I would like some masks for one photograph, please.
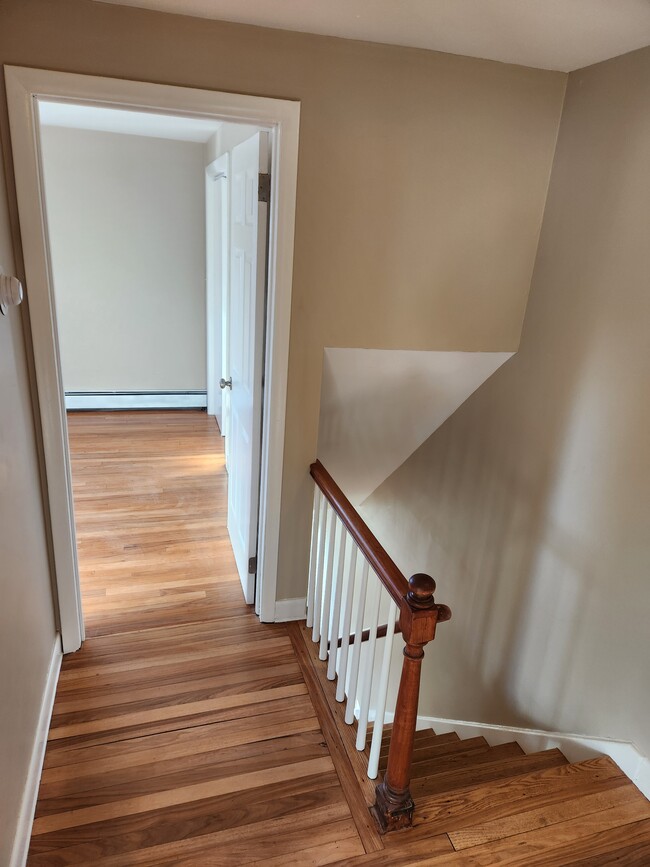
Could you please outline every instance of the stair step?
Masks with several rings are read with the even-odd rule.
[[[453,732],[437,735],[431,728],[415,731],[414,742],[416,748],[419,746],[439,744],[454,743],[459,741],[460,739],[457,733]],[[382,751],[388,748],[392,731],[392,727],[386,726],[384,730],[382,738]],[[370,744],[372,734],[368,734],[367,743]]]
[[[500,818],[525,812],[530,809],[554,804],[583,795],[632,784],[614,762],[609,757],[600,757],[573,764],[565,764],[504,779],[488,781],[473,786],[448,793],[433,795],[422,795],[417,801],[413,827],[409,833],[415,836],[433,836],[483,824]],[[388,835],[385,839],[390,842],[394,839]]]
[[[461,832],[416,839],[411,836],[400,848],[391,847],[389,856],[363,863],[381,865],[427,864],[431,867],[459,867],[463,865],[525,865],[529,867],[564,867],[569,864],[582,867],[594,867],[607,864],[648,865],[650,852],[650,805],[630,784],[599,793],[582,795],[550,806],[534,809]],[[444,839],[450,840],[452,851],[437,854]],[[424,854],[430,844],[434,850],[432,858]]]
[[[490,781],[517,776],[546,768],[569,764],[559,749],[551,749],[545,751],[528,755],[523,754],[490,762],[471,763],[461,768],[417,778],[412,780],[411,791],[414,800],[430,795],[439,794],[470,786],[474,787]]]
[[[437,844],[445,837],[451,841],[455,851],[434,856],[426,860],[427,865],[444,867],[463,864],[485,865],[504,864],[538,865],[542,867],[564,867],[569,864],[582,867],[610,864],[643,865],[650,863],[650,804],[628,779],[619,785],[599,792],[590,791],[572,794],[545,806],[539,806],[536,799],[531,800],[518,812],[510,812],[507,816],[469,825],[465,829],[406,843],[407,850],[430,843]],[[402,863],[414,861],[408,852]]]
[[[459,736],[454,732],[436,735],[431,728],[415,731],[414,744],[415,750],[427,747],[451,745],[461,742]],[[387,756],[389,751],[392,727],[386,726],[383,733],[380,756]],[[370,730],[367,736],[365,752],[368,756],[372,738],[372,733]]]
[[[512,742],[491,747],[486,745],[441,757],[436,757],[412,764],[411,777],[412,781],[424,777],[431,778],[457,770],[468,769],[473,769],[485,764],[491,764],[516,757],[523,756],[524,752],[518,744]]]
[[[475,738],[439,743],[436,741],[430,745],[425,743],[422,745],[416,745],[413,755],[413,761],[420,761],[435,757],[478,748],[482,746],[486,748],[489,746],[484,737],[480,736]],[[380,752],[380,763],[387,758],[388,752],[388,746]]]

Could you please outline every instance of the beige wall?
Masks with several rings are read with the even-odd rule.
[[[435,716],[537,727],[631,740],[650,754],[650,655],[648,651],[648,614],[650,610],[650,407],[647,396],[650,379],[650,317],[648,221],[650,210],[650,48],[570,75],[566,100],[535,273],[519,351],[371,497],[364,508],[369,521],[405,572],[430,571],[438,581],[438,600],[452,605],[454,619],[441,627],[426,664],[422,709]]]
[[[44,176],[64,388],[68,391],[204,391],[206,387],[205,215],[204,144],[122,134],[55,127],[42,127]]]
[[[0,8],[0,62],[295,99],[302,101],[288,400],[280,545],[280,597],[295,597],[305,590],[311,492],[307,469],[316,454],[322,357],[325,346],[419,349],[511,350],[517,347],[530,281],[566,79],[566,75],[431,52],[355,42],[163,14],[82,0],[5,0]]]
[[[413,453],[488,377],[510,357],[512,353],[479,353],[362,349],[326,349],[324,355],[319,426],[318,457],[356,508]]]
[[[21,320],[24,310],[14,308],[5,316],[0,315],[0,637],[1,641],[0,668],[0,865],[8,864],[34,740],[43,692],[56,634],[34,428]],[[0,265],[6,273],[14,273],[14,266],[5,202],[4,177],[0,171]]]

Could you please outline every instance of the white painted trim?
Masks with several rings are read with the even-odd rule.
[[[438,735],[454,731],[463,739],[479,736],[483,736],[491,746],[516,740],[526,753],[559,747],[570,762],[579,762],[598,755],[607,755],[613,760],[646,797],[650,797],[650,760],[642,754],[634,744],[630,742],[579,734],[547,731],[423,716],[418,716],[417,729],[432,728]],[[392,722],[394,714],[386,714],[386,722]]]
[[[291,279],[293,272],[293,260],[299,131],[299,103],[286,103],[291,110],[284,122],[276,124],[271,131],[271,198],[269,214],[267,309],[264,376],[257,582],[256,591],[256,610],[262,621],[274,621],[277,589],[280,524],[280,509],[284,455],[291,313]]]
[[[305,620],[306,616],[306,597],[300,597],[298,598],[293,598],[277,600],[275,604],[275,622],[284,622]]]
[[[44,760],[49,729],[62,659],[61,637],[57,634],[54,644],[45,684],[32,752],[23,794],[9,867],[22,867],[26,864]]]
[[[65,397],[65,404],[66,410],[119,410],[142,409],[196,409],[205,408],[207,404],[206,392],[110,392],[84,393],[66,392]]]
[[[55,570],[64,653],[77,649],[83,640],[83,623],[77,561],[66,422],[43,195],[37,99],[112,106],[253,124],[269,130],[272,144],[272,166],[265,374],[261,471],[260,526],[258,545],[259,614],[262,620],[273,621],[275,617],[287,388],[300,107],[295,101],[9,66],[5,74],[21,233],[25,263],[39,407],[42,427]]]

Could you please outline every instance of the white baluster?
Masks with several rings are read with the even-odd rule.
[[[318,486],[314,487],[314,494],[312,520],[312,530],[309,579],[307,601],[307,614],[306,625],[308,629],[313,626],[314,618],[314,606],[319,538],[319,515],[322,497]]]
[[[342,642],[336,696],[336,700],[341,703],[344,699],[349,656],[351,620],[356,577],[357,551],[356,544],[352,543],[348,571],[348,578],[342,616]]]
[[[373,674],[378,622],[381,598],[381,585],[372,587],[374,597],[371,603],[369,630],[369,637],[366,658],[364,662],[363,681],[360,702],[360,712],[357,732],[356,747],[358,751],[365,750],[368,718],[370,703]]]
[[[392,654],[393,639],[395,630],[395,623],[397,616],[397,605],[391,598],[388,614],[386,635],[376,702],[376,711],[367,774],[370,779],[375,779],[378,774],[378,770],[383,730]]]
[[[348,533],[343,524],[339,521],[340,525],[339,545],[337,555],[336,580],[329,638],[329,659],[326,677],[330,680],[336,680],[336,666],[340,625],[341,602],[343,585],[345,556]]]
[[[326,533],[325,552],[324,583],[321,616],[319,658],[323,661],[327,659],[327,648],[332,605],[331,592],[337,524],[339,523],[334,509],[330,507],[328,517]]]
[[[318,544],[318,549],[314,591],[314,613],[312,635],[312,642],[318,642],[320,638],[320,628],[322,601],[322,585],[323,579],[326,526],[328,514],[331,510],[329,503],[323,495],[321,495],[322,500],[319,515]]]
[[[363,623],[366,599],[367,582],[369,570],[369,565],[365,557],[363,561],[359,589],[358,603],[356,612],[354,633],[355,637],[353,649],[348,688],[348,694],[345,717],[345,721],[348,725],[353,723],[358,684],[358,678],[362,643],[361,638],[363,630]]]

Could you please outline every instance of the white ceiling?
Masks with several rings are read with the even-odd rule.
[[[192,118],[115,108],[44,101],[39,101],[39,115],[41,124],[47,126],[58,126],[186,141],[204,143],[214,134],[221,124],[217,121],[201,118]]]
[[[108,2],[188,15],[326,35],[435,50],[554,70],[571,71],[650,44],[650,0],[398,0],[263,0],[99,0]]]

